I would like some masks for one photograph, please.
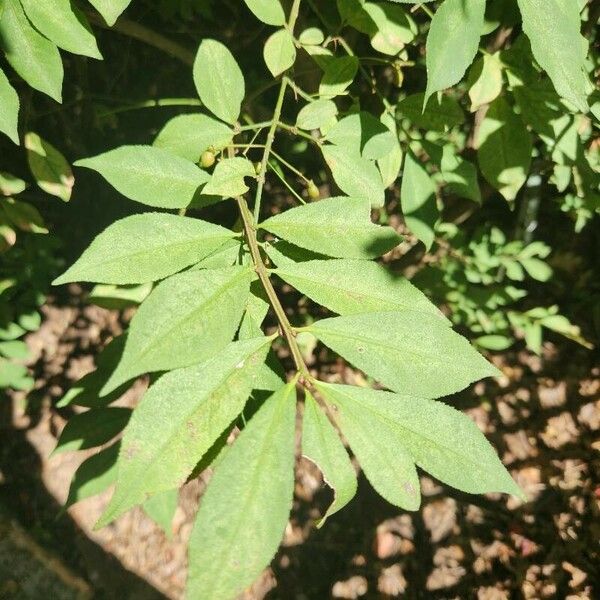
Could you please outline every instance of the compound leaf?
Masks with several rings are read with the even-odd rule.
[[[140,145],[136,146],[123,146],[93,157],[76,161],[73,165],[96,170],[119,192],[130,199],[150,206],[164,208],[184,208],[191,202],[199,188],[209,180],[210,176],[192,163],[163,149],[150,146]]]
[[[234,57],[224,44],[212,39],[206,39],[201,42],[194,62],[193,71],[194,82],[200,98],[207,109],[224,121],[233,124],[237,121],[245,93],[245,84],[243,75]]]
[[[332,425],[323,411],[317,404],[311,394],[307,390],[305,398],[302,433],[302,454],[316,464],[322,473],[325,482],[333,489],[334,499],[322,519],[318,522],[317,527],[322,527],[328,517],[342,509],[356,495],[357,485],[356,473],[338,433]]]
[[[370,218],[370,202],[364,198],[334,197],[290,209],[264,221],[260,227],[300,247],[334,257],[347,258],[370,259],[385,253],[400,243],[401,239],[392,228],[375,225]]]
[[[190,540],[189,551],[190,570],[187,587],[187,598],[209,598],[213,600],[230,600],[250,585],[272,558],[282,538],[292,504],[294,481],[294,438],[296,403],[295,398],[295,383],[290,383],[266,400],[222,459],[202,499]]]
[[[439,397],[457,392],[472,382],[487,376],[497,375],[498,371],[479,354],[467,340],[449,328],[444,320],[424,312],[406,310],[399,312],[375,312],[342,316],[320,320],[303,329],[310,332],[326,345],[363,371],[394,391],[422,397]]]
[[[78,281],[87,281],[117,284],[133,284],[159,280],[198,262],[211,254],[236,234],[229,229],[198,219],[164,213],[145,213],[127,217],[112,224],[94,239],[78,260],[62,275],[54,281],[54,285]]]
[[[337,107],[333,101],[325,99],[319,99],[304,106],[298,114],[296,124],[301,129],[310,130],[319,128],[331,122],[337,114]]]
[[[205,453],[242,410],[253,387],[259,366],[264,362],[271,339],[262,337],[229,344],[207,361],[200,364],[170,372],[160,378],[151,386],[134,412],[122,440],[118,464],[117,486],[110,503],[97,525],[102,527],[133,506],[141,503],[154,494],[181,486]]]
[[[334,57],[327,61],[319,88],[319,94],[325,98],[331,98],[343,94],[353,81],[358,71],[359,62],[357,58],[353,56]]]
[[[230,342],[237,329],[246,305],[252,273],[249,267],[230,267],[222,269],[193,270],[174,275],[160,283],[141,305],[131,322],[122,358],[117,368],[101,391],[101,395],[106,395],[126,381],[145,372],[166,370],[189,366],[211,358]]]

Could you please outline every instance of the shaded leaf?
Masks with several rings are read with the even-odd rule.
[[[158,524],[165,533],[168,539],[172,539],[173,535],[172,528],[172,523],[178,504],[178,489],[176,488],[155,495],[148,499],[142,506],[144,511],[154,522]]]
[[[243,0],[255,16],[261,21],[269,25],[277,26],[281,26],[285,24],[285,15],[279,0]]]
[[[519,190],[525,182],[530,168],[532,147],[531,137],[520,116],[515,114],[513,110],[503,97],[499,97],[491,104],[479,129],[477,139],[479,166],[486,180],[495,188],[509,201],[514,200]]]
[[[39,187],[49,194],[56,196],[66,202],[70,200],[74,179],[70,165],[61,153],[49,143],[33,132],[27,132],[24,138],[24,144],[27,150],[27,156],[29,167]]]
[[[413,126],[428,130],[444,131],[448,128],[456,127],[464,122],[464,114],[460,106],[456,100],[446,95],[442,95],[440,99],[433,97],[429,99],[423,111],[424,101],[424,94],[415,94],[407,97],[398,104],[397,109],[397,114],[404,117],[408,118]]]
[[[98,408],[74,415],[69,419],[60,436],[52,455],[64,452],[82,450],[102,445],[108,442],[121,432],[129,420],[131,413],[131,409],[119,407]]]
[[[402,211],[407,225],[412,232],[424,243],[426,250],[430,250],[435,238],[434,228],[439,217],[436,198],[436,188],[431,178],[419,160],[409,151],[406,155],[402,177],[401,196]]]
[[[327,62],[319,88],[319,93],[322,97],[331,98],[343,94],[353,81],[358,71],[358,59],[353,56],[346,56],[342,57],[333,57]]]

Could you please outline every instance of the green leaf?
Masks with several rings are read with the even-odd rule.
[[[580,33],[581,23],[578,3],[565,0],[517,0],[523,19],[523,29],[530,41],[533,54],[537,62],[549,75],[558,94],[582,112],[588,112],[587,96],[592,90],[586,69],[586,58],[588,50],[587,40]]]
[[[204,194],[216,195],[226,198],[244,195],[249,189],[244,180],[245,177],[255,177],[256,173],[253,164],[247,158],[241,157],[225,158],[218,162],[210,178],[203,191]]]
[[[244,0],[245,3],[255,16],[261,21],[269,25],[276,26],[283,26],[285,23],[285,15],[279,0]]]
[[[396,122],[392,114],[387,113],[382,116],[382,121],[388,128],[392,134],[394,139],[394,144],[391,151],[377,161],[377,165],[380,171],[383,182],[385,188],[392,186],[398,178],[401,168],[403,160],[403,153],[398,136]]]
[[[273,557],[282,538],[292,505],[294,481],[294,438],[296,403],[295,398],[295,385],[291,383],[278,391],[267,400],[245,428],[217,467],[201,503],[189,543],[189,561],[190,567],[187,588],[187,598],[209,598],[213,600],[231,600],[249,586]]]
[[[102,396],[107,394],[126,381],[143,373],[166,370],[189,366],[211,358],[229,343],[236,331],[246,304],[252,272],[249,267],[232,267],[221,269],[187,271],[170,277],[159,284],[140,307],[132,320],[121,361],[101,392]]]
[[[334,145],[325,145],[321,147],[323,155],[336,183],[343,192],[352,196],[368,198],[372,206],[379,207],[384,206],[385,196],[385,191],[379,171],[373,162],[353,153],[351,149]]]
[[[24,144],[27,150],[27,158],[30,170],[40,188],[46,192],[59,198],[66,202],[70,200],[74,181],[74,177],[69,163],[59,151],[37,134],[33,132],[27,132],[24,138]]]
[[[119,192],[130,199],[150,206],[164,208],[184,208],[191,202],[200,187],[208,181],[210,176],[192,163],[163,149],[141,145],[137,146],[123,146],[93,157],[76,161],[73,165],[93,169],[99,173]]]
[[[479,166],[486,180],[509,201],[513,201],[520,189],[526,181],[531,162],[532,145],[531,137],[520,116],[515,114],[513,110],[503,97],[499,97],[491,104],[479,129],[477,139]]]
[[[106,383],[122,357],[126,335],[120,335],[109,342],[96,359],[96,370],[89,373],[77,381],[57,403],[57,407],[61,408],[72,404],[90,408],[98,408],[106,406],[123,395],[127,388],[127,384],[119,387],[107,395],[100,397],[100,391]]]
[[[413,40],[416,33],[416,27],[413,21],[407,15],[401,7],[384,2],[360,2],[353,0],[340,0],[338,6],[342,19],[357,30],[369,35],[372,47],[379,52],[393,56],[399,53],[405,46]]]
[[[58,102],[61,102],[61,92],[63,77],[63,68],[59,52],[55,45],[37,32],[29,23],[18,0],[4,0],[4,8],[0,22],[0,37],[7,61],[24,80],[32,87],[48,95]]]
[[[27,183],[23,180],[5,171],[0,171],[0,194],[7,196],[17,195],[24,191],[27,187]]]
[[[489,363],[461,336],[450,329],[445,321],[428,313],[407,310],[400,312],[375,312],[337,317],[320,320],[303,329],[310,332],[326,345],[363,371],[393,390],[422,397],[437,397],[457,392],[471,383],[484,377],[498,375],[498,370]]]
[[[233,130],[223,123],[203,114],[191,114],[189,115],[179,115],[169,120],[159,133],[153,143],[155,147],[161,148],[193,162],[198,162],[203,152],[210,148],[221,150],[231,143],[233,138]]]
[[[460,106],[456,100],[446,95],[442,95],[441,98],[435,97],[430,98],[423,109],[424,103],[424,94],[415,94],[407,97],[398,104],[397,109],[398,116],[404,117],[410,120],[411,124],[416,127],[427,130],[444,131],[449,128],[457,126],[464,122],[464,114]]]
[[[308,391],[305,394],[305,399],[302,432],[302,454],[318,466],[323,475],[324,480],[332,489],[334,493],[334,499],[323,517],[317,524],[318,529],[323,526],[328,517],[342,509],[355,496],[357,489],[357,480],[354,468],[336,430]]]
[[[299,112],[297,117],[296,126],[302,129],[307,130],[318,129],[323,126],[329,124],[335,117],[338,111],[334,102],[326,99],[319,99],[304,106]]]
[[[319,93],[322,97],[331,98],[343,94],[353,81],[358,71],[359,62],[355,56],[332,57],[327,63],[325,67],[324,72],[319,88]]]
[[[486,54],[475,62],[469,77],[469,97],[471,101],[471,111],[474,112],[483,106],[492,102],[499,96],[502,90],[503,79],[502,72],[502,63],[498,52],[494,54]]]
[[[93,409],[73,416],[69,419],[60,436],[52,455],[56,455],[64,452],[82,450],[102,445],[108,442],[121,432],[128,422],[131,415],[131,410],[127,408],[117,407]]]
[[[145,213],[127,217],[112,224],[94,239],[78,260],[62,275],[52,283],[56,285],[78,281],[88,281],[118,284],[133,284],[159,280],[171,275],[208,256],[236,234],[232,231],[203,220],[163,213]]]
[[[359,260],[310,260],[305,262],[296,263],[289,261],[273,271],[279,277],[316,302],[341,315],[369,312],[410,310],[421,311],[444,318],[436,306],[429,301],[427,297],[404,277],[392,273],[384,267],[376,263]]]
[[[98,59],[102,58],[97,46],[96,41],[85,15],[72,4],[70,0],[52,0],[52,2],[41,2],[37,0],[21,0],[24,11],[35,28],[43,35],[59,47],[69,52]]]
[[[131,0],[88,0],[102,16],[108,25],[112,26],[120,15],[131,2]]]
[[[553,272],[552,268],[544,261],[536,258],[525,258],[520,260],[520,263],[527,272],[529,276],[538,281],[544,282],[549,280],[552,276]]]
[[[337,415],[342,423],[348,413],[360,419],[371,420],[383,424],[393,431],[400,445],[417,465],[441,481],[457,489],[469,493],[504,492],[524,499],[524,495],[502,464],[493,448],[472,420],[462,413],[439,401],[418,399],[382,391],[343,385],[319,384],[319,388],[338,408]],[[344,427],[341,428],[361,461]],[[377,426],[364,431],[380,431]]]
[[[87,498],[98,494],[104,491],[114,483],[116,479],[117,470],[116,463],[120,445],[120,441],[111,446],[102,450],[84,461],[77,469],[72,479],[70,486],[67,500],[65,504],[65,508]]]
[[[406,224],[413,233],[424,243],[426,250],[430,250],[435,238],[434,228],[439,218],[436,197],[436,188],[431,178],[419,160],[409,151],[406,155],[402,179],[401,194],[401,205]]]
[[[6,134],[15,144],[19,145],[18,124],[18,115],[20,105],[18,95],[10,83],[3,70],[0,68],[0,131]]]
[[[116,489],[110,503],[96,527],[102,527],[136,504],[140,504],[153,495],[182,485],[202,457],[211,447],[215,441],[242,411],[256,379],[258,368],[264,361],[272,338],[262,337],[228,344],[210,359],[200,364],[170,372],[160,378],[151,386],[134,412],[122,440],[118,464],[118,473]]]
[[[231,52],[220,42],[210,39],[205,39],[201,43],[197,52],[193,68],[193,76],[195,85],[201,100],[208,110],[224,121],[235,124],[239,116],[243,99],[245,95],[245,84],[243,75]]]
[[[427,39],[426,48],[427,82],[424,105],[433,93],[449,88],[459,82],[465,74],[466,70],[476,56],[484,24],[485,0],[444,0],[433,17]]]
[[[455,146],[450,143],[444,146],[440,163],[442,177],[446,184],[449,190],[461,197],[466,198],[481,204],[481,192],[479,187],[477,170],[475,165],[459,156],[456,152]]]
[[[0,341],[0,354],[5,357],[11,359],[23,360],[28,358],[29,354],[29,349],[26,343],[22,341],[18,340]]]
[[[178,506],[178,489],[175,488],[155,495],[146,501],[142,506],[144,511],[153,521],[159,525],[170,541],[172,538],[172,522]]]
[[[11,198],[7,198],[2,201],[2,208],[10,224],[23,231],[38,233],[47,233],[48,231],[44,226],[44,221],[37,209],[29,203],[22,202]]]
[[[326,137],[327,141],[344,148],[349,153],[368,159],[375,160],[383,157],[394,149],[397,140],[393,133],[380,121],[368,112],[363,112],[352,114],[340,120],[328,130]]]
[[[276,77],[291,67],[294,63],[296,59],[296,49],[294,43],[293,37],[287,29],[279,29],[268,38],[265,44],[263,53],[265,62],[272,75]]]
[[[401,434],[394,425],[375,411],[366,409],[355,400],[353,392],[359,395],[370,390],[347,386],[323,384],[319,382],[316,387],[327,403],[339,427],[357,458],[366,477],[377,492],[390,503],[406,510],[418,510],[420,503],[420,485],[414,461],[403,445]],[[408,397],[412,404],[413,410],[417,409],[422,400],[412,397]]]
[[[142,303],[152,290],[153,286],[151,282],[137,285],[127,285],[119,286],[111,284],[101,284],[95,285],[86,298],[87,302],[94,305],[111,310],[122,310],[126,308],[137,306]]]
[[[333,197],[290,209],[264,221],[260,227],[300,247],[334,257],[368,259],[383,255],[400,243],[401,239],[392,228],[379,226],[372,223],[370,217],[370,202],[363,198]]]
[[[322,30],[317,27],[308,27],[307,29],[303,30],[299,36],[298,40],[300,44],[310,46],[316,46],[320,45],[324,42],[325,38]]]

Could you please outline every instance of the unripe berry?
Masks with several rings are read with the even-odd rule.
[[[200,162],[202,168],[210,168],[215,162],[215,155],[212,151],[208,150],[201,155]]]
[[[312,200],[316,200],[320,198],[320,193],[319,189],[313,181],[312,180],[308,182],[307,189],[307,193],[310,199]]]

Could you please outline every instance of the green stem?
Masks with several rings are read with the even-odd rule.
[[[289,321],[270,279],[269,273],[262,259],[256,235],[256,226],[249,208],[246,201],[242,196],[235,199],[240,211],[249,248],[256,272],[264,288],[270,303],[277,317],[281,331],[287,342],[294,362],[298,371],[303,377],[307,378],[311,377],[295,337],[294,330]]]
[[[296,168],[283,158],[279,154],[272,150],[271,151],[271,155],[274,157],[291,171],[307,183],[310,182],[308,178]]]
[[[283,102],[287,85],[287,79],[282,79],[271,125],[268,132],[264,151],[258,176],[258,184],[255,198],[254,211],[254,220],[257,224],[259,221],[261,201],[265,182],[267,166],[268,161],[275,135],[275,131],[282,112]]]
[[[290,125],[280,121],[277,123],[277,127],[284,130],[288,131],[293,134],[304,138],[319,146],[320,146],[320,141],[309,134],[305,132],[300,130],[295,126]]]
[[[301,204],[306,204],[306,202],[293,188],[287,181],[285,178],[273,164],[269,160],[268,166],[275,174],[290,192],[294,195],[296,199],[298,199]]]

